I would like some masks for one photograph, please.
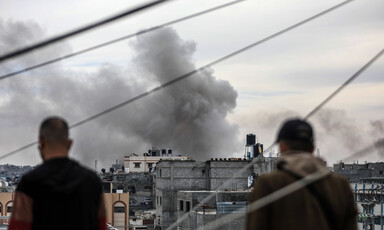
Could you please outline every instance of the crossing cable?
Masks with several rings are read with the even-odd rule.
[[[97,118],[134,102],[140,99],[150,95],[155,92],[159,91],[180,81],[184,80],[197,73],[222,62],[248,50],[257,46],[274,38],[294,29],[319,17],[324,15],[349,3],[354,0],[347,0],[322,12],[315,15],[286,28],[265,38],[260,40],[240,49],[233,52],[210,63],[178,77],[171,80],[152,89],[116,105],[109,108],[103,111],[71,125],[70,128],[76,127],[93,120]],[[0,160],[12,155],[20,151],[28,148],[38,143],[35,141],[15,150],[0,156]]]
[[[343,89],[356,78],[360,75],[375,61],[383,54],[384,49],[369,61],[346,81],[342,86],[344,86],[340,88],[340,87],[322,102],[312,111],[305,117],[308,118],[317,112],[338,93]],[[232,177],[226,181],[220,186],[215,190],[219,190],[224,188],[228,186],[235,180],[248,170],[255,162],[256,164],[256,158],[253,158],[245,167],[239,170],[235,173],[233,177]],[[176,222],[169,226],[166,230],[170,230],[175,228],[183,221],[187,218],[188,218],[188,213],[185,213],[182,217],[178,218]],[[203,204],[214,198],[215,194],[213,193],[203,199],[199,204]],[[274,143],[268,147],[265,151],[266,152],[270,151],[275,145],[277,143]],[[199,206],[200,205],[197,205],[190,210],[192,211],[196,211]]]
[[[30,46],[28,46],[0,56],[0,63],[6,60],[32,51],[46,46],[57,42],[62,40],[96,28],[112,22],[132,14],[137,13],[141,11],[165,2],[170,0],[156,0],[139,6],[132,9],[129,9],[118,14],[112,16],[87,25],[66,33],[49,39]]]
[[[384,49],[383,49],[373,58],[365,65],[358,71],[353,75],[346,81],[335,91],[320,104],[309,113],[304,119],[308,119],[310,117],[319,110],[335,96],[343,89],[355,79],[364,71],[373,63],[384,53]]]
[[[191,15],[167,22],[163,24],[152,27],[148,29],[145,29],[133,34],[131,34],[114,39],[82,50],[69,54],[53,59],[34,65],[0,76],[0,80],[13,76],[21,74],[48,65],[67,59],[98,49],[121,41],[153,31],[184,21],[215,11],[244,1],[246,0],[237,0],[228,3],[211,8]]]
[[[326,167],[317,171],[278,190],[264,197],[249,204],[246,210],[240,209],[247,212],[241,214],[237,213],[236,215],[228,214],[207,224],[203,226],[198,228],[198,230],[211,230],[216,229],[225,224],[227,224],[235,220],[248,213],[255,211],[288,195],[300,189],[325,177],[331,173]],[[368,151],[372,151],[375,149],[384,149],[384,138],[382,138],[377,141],[371,145],[347,157],[342,160],[349,159],[362,153],[366,153]]]

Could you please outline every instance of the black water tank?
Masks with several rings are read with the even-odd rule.
[[[247,134],[246,139],[246,145],[249,146],[255,144],[255,142],[256,136],[253,134]]]

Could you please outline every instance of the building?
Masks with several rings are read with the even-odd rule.
[[[156,227],[163,229],[168,227],[177,220],[178,214],[178,191],[203,191],[208,192],[217,190],[220,191],[244,191],[249,190],[252,185],[254,180],[257,176],[271,171],[276,168],[276,158],[265,158],[262,154],[255,158],[251,159],[233,158],[213,158],[208,161],[196,161],[191,159],[183,160],[175,160],[165,159],[158,161],[156,168],[155,187],[156,195],[156,212],[157,214],[155,223]],[[189,203],[191,210],[194,203]],[[227,182],[231,179],[235,179],[229,183]],[[253,164],[249,165],[253,159]],[[240,174],[238,172],[242,170]]]
[[[107,222],[114,226],[115,226],[119,229],[128,229],[129,223],[129,218],[128,214],[129,206],[129,194],[119,194],[105,193],[104,197],[106,205],[107,217]],[[15,193],[11,193],[0,193],[0,213],[2,218],[0,220],[0,224],[7,224],[11,215],[14,198]],[[77,212],[74,209],[73,212]]]
[[[354,192],[356,205],[358,212],[358,225],[360,229],[368,230],[369,229],[384,229],[384,215],[383,211],[384,209],[383,205],[384,201],[384,176],[380,179],[376,178],[371,180],[367,179],[359,183],[351,184]]]
[[[140,156],[134,153],[128,156],[124,156],[124,166],[127,173],[136,172],[152,172],[156,165],[159,160],[164,159],[185,159],[189,157],[178,155],[179,156],[175,156],[171,155],[173,154],[171,149],[164,149],[160,150],[156,149],[151,149],[153,150],[148,150],[148,153],[144,153]]]
[[[154,195],[154,190],[153,173],[146,172],[138,173],[128,173],[123,172],[119,173],[107,173],[101,174],[102,181],[105,193],[130,193],[129,200],[130,207],[129,211],[130,215],[134,215],[136,210],[145,210],[154,209],[153,201]]]
[[[183,230],[192,229],[196,229],[205,225],[206,224],[218,219],[227,214],[238,215],[238,218],[219,228],[223,230],[245,229],[246,218],[245,215],[250,193],[250,191],[217,191],[219,192],[211,191],[179,191],[177,194],[177,208],[178,218],[180,218],[187,213],[188,217],[178,225],[178,229]],[[214,193],[215,197],[202,204],[204,199],[213,193]],[[192,210],[192,208],[198,205],[200,205],[196,210]]]
[[[124,230],[129,228],[129,194],[127,193],[120,194],[116,193],[105,193],[104,196],[106,206],[107,214],[107,222],[116,228],[120,230]]]
[[[347,178],[350,183],[359,183],[362,179],[377,178],[384,177],[384,162],[367,163],[361,164],[356,163],[350,164],[348,164],[341,162],[333,165],[333,170],[335,174],[341,175]]]

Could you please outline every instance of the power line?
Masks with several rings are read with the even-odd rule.
[[[384,138],[380,138],[382,139],[377,140],[374,144],[367,147],[345,158],[340,161],[347,161],[356,157],[361,157],[365,155],[369,154],[373,151],[377,149],[384,149]]]
[[[44,62],[24,68],[24,69],[19,70],[0,76],[0,80],[13,76],[21,74],[51,64],[67,59],[98,49],[118,42],[137,36],[153,31],[190,19],[199,16],[221,9],[244,1],[246,0],[236,0],[225,4],[202,11],[198,13],[192,14],[188,16],[173,20],[163,24],[152,27],[151,28],[142,30],[136,33],[120,37],[95,46],[90,47],[79,51],[69,54]]]
[[[326,168],[323,168],[311,174],[307,175],[307,176],[288,185],[248,205],[246,212],[251,212],[263,207],[296,191],[329,175],[330,171]],[[245,214],[240,214],[234,215],[228,214],[211,222],[203,226],[198,228],[198,230],[210,230],[215,229],[223,225],[231,222],[236,219],[240,217],[240,216]]]
[[[326,168],[323,168],[313,173],[282,188],[260,199],[253,202],[253,203],[249,204],[246,210],[246,213],[252,212],[288,195],[296,191],[329,175],[330,171]],[[201,229],[208,230],[215,229],[223,225],[231,222],[241,216],[240,214],[234,215],[228,214],[207,224],[202,227],[198,228],[198,230],[203,230]],[[343,159],[342,161],[346,160],[363,153],[366,154],[371,152],[376,149],[384,149],[384,138],[382,138],[377,141],[371,145]]]
[[[335,91],[329,96],[321,103],[308,114],[304,119],[308,119],[310,117],[319,110],[328,102],[334,97],[343,89],[355,79],[363,72],[372,64],[384,53],[384,49],[383,48],[380,52],[367,63],[353,75],[345,82]]]
[[[247,170],[255,163],[256,158],[254,158],[248,165],[241,169],[236,172],[233,177],[232,177],[222,184],[217,190],[225,187],[231,184],[233,180],[234,180],[240,175],[241,175]],[[357,71],[353,76],[357,77],[358,76],[368,68],[373,62],[372,60],[377,60],[377,54],[374,58]],[[166,230],[170,230],[174,228],[188,217],[188,212],[181,217],[177,219],[178,220],[166,229]],[[199,203],[201,204],[205,203],[208,201],[212,199],[215,195],[216,194],[210,194]],[[325,103],[324,102],[320,103],[317,107],[314,107],[319,109],[314,109],[312,114],[311,112],[311,116],[312,115],[317,112],[321,109],[321,105]],[[266,152],[270,151],[275,145],[277,143],[273,143],[264,151]],[[191,209],[194,211],[200,206],[198,205]],[[378,142],[384,145],[384,141],[380,142]],[[337,91],[339,93],[341,89]],[[328,101],[332,98],[334,97],[331,97]]]
[[[12,52],[0,56],[0,63],[6,60],[32,51],[36,49],[39,49],[48,45],[55,43],[59,41],[90,30],[99,27],[117,20],[127,16],[138,12],[157,5],[165,2],[170,0],[158,0],[148,3],[144,4],[132,9],[127,10],[123,12],[107,18],[101,20],[82,27],[66,33],[41,42],[34,45],[28,46]]]
[[[136,101],[162,89],[174,84],[191,76],[209,67],[211,67],[239,54],[257,46],[274,38],[292,30],[319,17],[324,15],[349,3],[354,0],[347,0],[322,12],[297,23],[282,30],[267,37],[242,48],[231,53],[208,64],[185,74],[165,83],[146,92],[125,101],[121,103],[111,107],[103,111],[71,125],[70,128],[76,127],[93,120],[101,116],[111,112]],[[0,160],[12,155],[20,151],[33,146],[37,142],[32,142],[20,148],[0,156]]]

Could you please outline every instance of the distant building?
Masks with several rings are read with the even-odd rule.
[[[346,177],[347,180],[351,183],[358,183],[363,179],[383,178],[384,176],[384,162],[367,163],[361,164],[356,163],[350,164],[348,164],[341,162],[337,164],[334,164],[333,169],[334,173]]]
[[[156,211],[157,215],[155,225],[157,228],[165,229],[176,222],[180,210],[178,198],[178,192],[183,190],[188,191],[202,191],[209,193],[220,188],[220,191],[246,191],[250,189],[255,178],[259,175],[275,170],[276,166],[276,158],[265,158],[262,154],[255,158],[251,159],[233,158],[213,158],[208,161],[197,161],[189,159],[185,160],[172,160],[164,159],[158,162],[156,168],[156,175],[155,179],[156,189]],[[192,209],[196,203],[189,201],[191,203],[185,203],[185,207],[189,207],[184,210]],[[248,169],[237,175],[238,171],[248,166]],[[235,176],[235,180],[227,184],[227,181]],[[254,164],[249,165],[252,160],[254,160]],[[217,204],[212,206],[217,208]],[[193,225],[197,223],[189,223]]]
[[[129,206],[129,194],[114,194],[108,193],[110,194],[104,194],[105,203],[106,203],[107,218],[107,222],[114,226],[119,230],[128,229],[129,225],[129,218],[128,214]],[[14,198],[15,193],[0,193],[0,212],[1,216],[9,218],[11,216]],[[0,224],[8,223],[9,219],[0,219]],[[73,210],[74,213],[78,210]]]
[[[222,230],[245,229],[246,218],[245,215],[250,193],[250,191],[218,191],[220,192],[212,191],[179,191],[177,194],[177,208],[178,218],[180,218],[187,213],[188,217],[178,225],[177,229],[181,230],[196,229],[221,217],[228,214],[238,215],[238,218],[231,222],[219,228]],[[214,193],[215,197],[205,203],[202,203],[205,198],[213,193]],[[191,208],[201,204],[195,211],[191,211]]]
[[[358,211],[358,226],[362,229],[384,229],[384,215],[383,211],[384,209],[383,205],[384,201],[384,178],[380,179],[376,178],[371,180],[369,179],[364,179],[364,182],[353,184],[351,184],[353,190],[355,195],[355,200]]]
[[[105,193],[130,193],[129,199],[130,209],[129,208],[130,215],[134,215],[135,210],[145,210],[154,209],[153,201],[154,193],[154,189],[153,174],[148,172],[144,172],[140,173],[119,173],[115,174],[109,173],[101,174],[102,181]]]
[[[180,156],[173,156],[172,150],[170,149],[161,149],[163,150],[155,149],[151,149],[153,150],[148,150],[148,153],[144,153],[140,156],[136,154],[132,154],[129,156],[124,156],[124,166],[127,173],[136,172],[152,172],[154,169],[157,163],[160,159],[186,159],[189,157],[178,155]]]

